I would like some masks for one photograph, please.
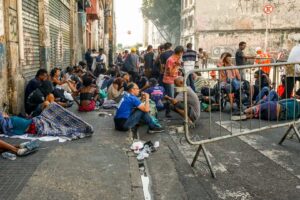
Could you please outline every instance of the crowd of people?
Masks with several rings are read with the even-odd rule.
[[[184,87],[184,75],[198,67],[207,68],[208,54],[200,47],[198,52],[193,50],[193,45],[189,42],[186,47],[180,46],[173,47],[169,42],[154,49],[150,44],[146,50],[140,54],[136,48],[132,48],[121,53],[116,57],[115,64],[108,67],[107,59],[103,49],[95,50],[88,49],[85,55],[85,61],[81,61],[75,66],[70,66],[65,69],[54,68],[49,72],[44,69],[38,70],[35,77],[26,84],[25,95],[25,115],[15,116],[10,116],[3,112],[0,116],[2,132],[8,135],[29,133],[54,136],[61,135],[75,139],[90,136],[93,132],[92,126],[82,120],[67,109],[76,103],[80,112],[88,112],[93,111],[100,107],[116,109],[114,117],[114,126],[117,131],[136,131],[141,124],[147,124],[149,133],[163,133],[164,129],[157,117],[158,112],[164,112],[165,117],[170,118],[173,112],[185,119],[184,102],[184,93],[176,91],[176,87]],[[269,56],[263,53],[260,47],[256,49],[259,56],[250,56],[243,54],[247,44],[241,41],[235,56],[235,65],[230,52],[224,52],[221,56],[217,66],[225,69],[218,71],[209,71],[210,78],[204,78],[202,73],[190,73],[187,79],[187,104],[188,110],[187,115],[189,126],[193,128],[199,118],[203,103],[219,105],[221,98],[227,97],[232,110],[237,103],[237,109],[247,106],[246,108],[238,111],[243,113],[243,118],[258,118],[272,120],[284,120],[300,117],[300,104],[297,99],[300,95],[300,90],[293,93],[295,82],[300,80],[299,65],[286,66],[286,72],[282,79],[282,83],[276,91],[270,77],[271,68],[267,66],[257,69],[254,73],[254,83],[250,82],[245,78],[246,70],[226,69],[226,67],[244,65],[251,59],[257,64],[268,64]],[[21,146],[12,146],[0,140],[0,150],[8,150],[18,155],[29,153]],[[292,50],[288,62],[300,62],[300,46],[296,45]]]

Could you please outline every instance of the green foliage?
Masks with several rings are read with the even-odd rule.
[[[142,8],[141,8],[143,15],[153,23],[157,28],[160,32],[161,34],[166,40],[176,42],[174,43],[179,43],[180,35],[180,22],[181,4],[181,0],[143,0]]]

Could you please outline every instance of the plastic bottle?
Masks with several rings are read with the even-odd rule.
[[[9,152],[4,152],[3,154],[2,152],[2,156],[4,159],[15,160],[16,160],[16,155]]]

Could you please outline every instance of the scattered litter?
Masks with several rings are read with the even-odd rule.
[[[62,136],[58,137],[60,136],[46,136],[38,137],[34,137],[29,134],[19,135],[12,136],[8,136],[3,134],[0,134],[0,137],[14,138],[17,139],[34,140],[38,140],[44,142],[56,141],[57,140],[60,142],[58,143],[62,143],[67,141],[71,141],[71,138],[66,137]]]
[[[4,159],[12,160],[16,160],[16,155],[9,152],[5,152],[1,154]]]
[[[177,133],[184,133],[184,127],[182,126],[176,128]]]
[[[156,151],[159,147],[159,141],[156,141],[154,144],[150,141],[146,142],[138,141],[134,141],[130,148],[135,154],[139,154],[137,156],[137,160],[141,161],[142,160],[149,157],[150,154]]]
[[[131,145],[130,149],[134,151],[134,153],[138,154],[139,153],[142,148],[143,150],[144,143],[140,141],[136,142],[135,142]]]
[[[138,154],[137,159],[138,160],[144,160],[144,159],[149,157],[149,153],[146,152],[146,150],[143,150]]]
[[[107,112],[99,112],[99,116],[102,117],[108,117],[112,116],[112,114]]]

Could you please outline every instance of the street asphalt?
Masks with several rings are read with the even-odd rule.
[[[205,145],[217,177],[216,180],[212,178],[202,153],[201,153],[193,169],[190,165],[197,147],[189,145],[185,140],[181,131],[182,121],[175,113],[171,119],[165,119],[162,112],[159,117],[166,127],[166,132],[159,134],[148,134],[145,125],[138,130],[140,139],[146,141],[160,141],[160,147],[145,160],[144,165],[150,181],[149,189],[152,199],[171,200],[177,199],[246,200],[295,200],[300,199],[300,144],[295,138],[286,140],[282,146],[277,144],[287,128],[268,130],[263,134],[255,134],[225,140]],[[123,133],[113,130],[113,117],[100,117],[97,111],[90,113],[79,113],[73,108],[72,110],[94,126],[95,132],[92,137],[64,143],[52,142],[42,143],[40,150],[32,155],[12,161],[0,159],[0,199],[37,200],[55,199],[66,200],[73,199],[96,200],[143,199],[143,190],[138,163],[133,153],[129,152],[131,141],[128,137],[129,133]],[[210,118],[209,113],[201,113],[198,125],[192,132],[195,139],[199,139],[228,134],[232,132],[271,124],[271,122],[260,122],[256,120],[246,121],[241,123],[237,122],[224,126],[229,119],[228,114],[213,113]],[[11,139],[4,139],[17,144],[21,140]],[[221,126],[216,123],[221,121]]]

